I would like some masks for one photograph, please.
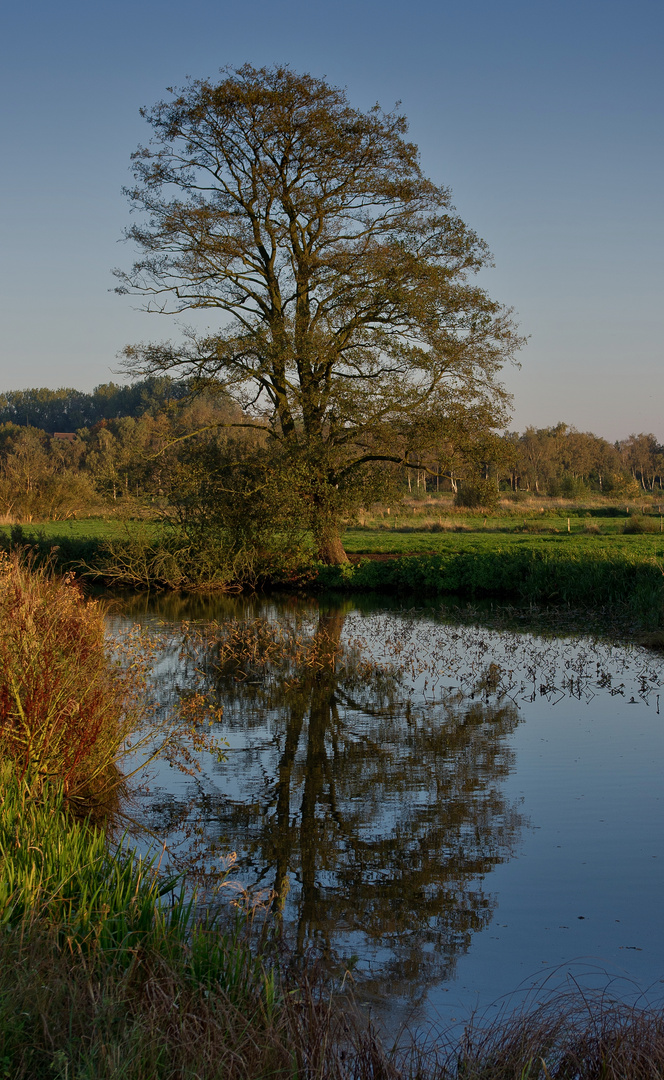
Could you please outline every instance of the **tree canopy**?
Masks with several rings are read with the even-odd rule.
[[[407,140],[407,120],[397,111],[385,112],[377,105],[365,112],[351,106],[344,91],[323,80],[282,67],[257,69],[247,64],[238,70],[222,69],[220,81],[194,80],[142,114],[152,128],[152,141],[133,155],[135,185],[127,192],[139,219],[126,231],[141,253],[129,272],[118,271],[119,291],[143,295],[147,310],[171,314],[213,308],[218,323],[204,334],[186,331],[183,342],[127,346],[126,363],[135,373],[192,376],[219,381],[250,414],[250,423],[267,431],[275,460],[287,469],[297,506],[313,530],[320,557],[329,562],[344,559],[338,524],[359,490],[366,499],[366,481],[391,463],[404,463],[439,439],[454,440],[454,430],[505,426],[509,399],[497,377],[521,343],[509,313],[469,279],[492,259],[484,242],[461,220],[452,205],[450,191],[423,176],[416,146]]]

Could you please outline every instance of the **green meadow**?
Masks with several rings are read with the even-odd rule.
[[[413,508],[401,514],[376,513],[363,524],[348,527],[343,534],[344,547],[349,554],[391,553],[400,555],[439,552],[451,549],[466,550],[487,545],[498,548],[506,544],[530,542],[535,538],[556,544],[567,544],[571,538],[596,544],[610,538],[612,545],[646,554],[664,547],[664,518],[651,508],[645,515],[628,508],[605,506],[589,508],[565,507],[559,512],[535,510],[500,512],[494,514],[450,512],[441,499],[442,507],[434,505]],[[77,543],[117,541],[138,535],[152,535],[159,530],[159,522],[154,520],[91,517],[64,521],[46,521],[18,526],[0,525],[0,536],[7,542],[13,534],[16,543],[48,542],[53,545]]]
[[[344,545],[348,554],[392,554],[402,556],[421,554],[512,552],[527,550],[546,552],[552,557],[578,557],[583,554],[635,558],[661,557],[664,553],[664,534],[623,534],[618,532],[603,534],[589,534],[579,531],[557,535],[519,531],[495,531],[469,530],[449,532],[404,532],[392,530],[349,530],[343,535]]]

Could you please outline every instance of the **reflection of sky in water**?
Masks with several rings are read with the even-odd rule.
[[[482,1002],[491,1001],[540,969],[546,971],[577,958],[584,964],[635,979],[643,989],[664,978],[664,952],[661,928],[662,890],[664,885],[663,786],[664,738],[655,700],[628,705],[635,684],[625,676],[626,698],[602,694],[583,702],[565,701],[552,708],[539,701],[525,705],[527,723],[519,725],[511,739],[518,767],[505,783],[505,796],[520,798],[530,821],[515,858],[492,871],[491,886],[499,901],[491,926],[458,963],[453,995],[463,1001],[474,995]],[[431,1002],[441,1008],[447,1003],[434,992]]]
[[[307,827],[317,834],[305,869],[307,836],[294,837],[283,857],[290,886],[285,905],[285,921],[300,926],[302,941],[326,942],[340,956],[357,957],[357,971],[369,976],[367,998],[417,1001],[426,992],[428,1015],[465,1016],[475,1004],[488,1005],[526,980],[568,964],[583,980],[591,970],[632,977],[645,989],[664,976],[660,923],[664,864],[662,797],[663,732],[659,704],[662,662],[646,651],[582,639],[554,639],[457,626],[390,613],[362,614],[351,611],[343,620],[342,641],[368,659],[403,667],[402,681],[391,699],[383,686],[380,707],[357,676],[336,694],[334,719],[327,708],[321,739],[312,752],[311,716],[304,716],[290,766],[286,820],[289,831],[297,831],[316,769],[321,770]],[[229,705],[220,732],[230,744],[226,764],[207,762],[195,815],[219,853],[235,847],[240,855],[240,876],[247,884],[272,885],[279,856],[275,843],[279,769],[283,764],[288,727],[283,708],[273,702],[264,714],[240,696],[235,708]],[[152,820],[165,824],[192,789],[189,781],[161,764],[153,785],[158,813]],[[157,669],[160,693],[169,693],[178,654],[175,648]],[[315,632],[317,611],[307,603],[308,629]],[[262,605],[271,620],[279,617],[277,604]]]

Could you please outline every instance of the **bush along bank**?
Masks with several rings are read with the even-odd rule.
[[[157,522],[124,522],[124,528],[100,529],[97,535],[48,535],[40,528],[25,530],[19,525],[0,532],[0,553],[28,556],[33,566],[47,567],[62,573],[74,573],[97,587],[139,591],[158,590],[189,592],[240,592],[243,588],[256,589],[263,585],[280,586],[298,585],[315,576],[306,542],[292,549],[285,538],[277,535],[268,549],[257,549],[250,544],[236,543],[224,529],[204,531],[197,535],[189,535],[176,526]]]
[[[528,602],[569,604],[592,607],[619,606],[628,609],[643,626],[656,627],[664,622],[664,574],[657,560],[632,559],[623,553],[552,551],[524,547],[518,549],[451,552],[378,561],[367,559],[355,564],[318,567],[316,583],[320,588],[350,591],[372,591],[433,596],[448,594],[513,598]]]

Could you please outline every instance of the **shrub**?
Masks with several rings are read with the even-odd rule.
[[[651,517],[641,514],[632,514],[627,520],[623,528],[623,533],[630,534],[642,534],[660,532],[660,527],[659,521],[656,517]]]
[[[112,662],[106,647],[103,611],[98,601],[85,602],[72,576],[57,577],[24,564],[17,553],[0,561],[0,756],[13,764],[19,776],[40,787],[45,781],[57,778],[69,798],[100,796],[118,783],[116,763],[126,736],[136,725],[137,692],[136,671]]]
[[[562,479],[559,486],[560,495],[567,499],[579,499],[589,497],[590,490],[582,478],[569,475],[565,475]]]
[[[469,508],[483,508],[489,510],[495,509],[498,503],[499,495],[495,481],[479,479],[471,481],[463,482],[456,493],[454,499],[454,506]]]

